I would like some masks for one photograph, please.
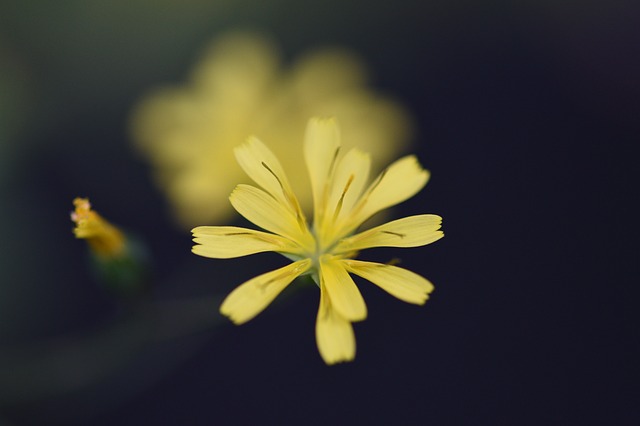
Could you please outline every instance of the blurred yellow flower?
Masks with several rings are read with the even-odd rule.
[[[372,165],[376,170],[405,147],[410,135],[410,122],[401,106],[367,88],[365,69],[353,55],[343,50],[323,50],[304,56],[287,69],[283,68],[277,48],[262,36],[242,33],[234,33],[218,39],[205,53],[193,71],[189,82],[182,86],[159,89],[142,100],[132,114],[132,136],[137,148],[150,161],[158,185],[166,193],[179,223],[188,228],[206,221],[228,221],[233,214],[225,199],[236,184],[246,178],[233,159],[233,148],[240,144],[251,134],[260,134],[270,145],[288,171],[294,189],[300,190],[309,183],[301,159],[301,147],[295,140],[304,130],[308,117],[317,115],[335,116],[340,120],[346,141],[361,141],[379,162]],[[304,209],[312,204],[308,194],[298,199]]]
[[[97,255],[104,258],[108,258],[119,257],[124,253],[126,244],[124,234],[118,229],[103,218],[96,212],[92,208],[88,198],[75,198],[73,202],[75,209],[71,214],[71,219],[76,225],[73,231],[76,237],[82,239],[86,239],[92,251]]]
[[[312,119],[308,125],[304,142],[304,156],[310,179],[314,209],[313,226],[309,225],[282,165],[274,154],[258,139],[252,138],[235,150],[238,162],[247,175],[261,188],[243,184],[238,185],[230,196],[231,204],[242,216],[268,232],[229,226],[200,226],[192,230],[195,244],[192,250],[195,254],[212,258],[231,258],[273,250],[291,259],[293,263],[249,280],[232,291],[219,309],[236,324],[242,324],[258,314],[298,276],[309,274],[320,288],[320,302],[316,325],[316,340],[320,354],[327,364],[353,360],[355,356],[355,339],[351,323],[365,319],[367,315],[366,305],[350,274],[354,274],[372,282],[399,299],[414,304],[424,304],[434,287],[428,280],[410,271],[392,265],[354,260],[360,250],[377,247],[415,247],[425,245],[442,238],[441,217],[429,214],[416,215],[392,221],[362,232],[353,234],[368,218],[415,195],[428,181],[429,173],[422,168],[414,156],[407,156],[391,164],[367,187],[371,165],[370,156],[355,147],[340,157],[341,137],[335,119]]]
[[[129,302],[140,300],[148,288],[151,266],[151,259],[148,251],[143,241],[129,235],[107,221],[93,209],[87,198],[75,198],[73,202],[75,209],[71,214],[71,219],[75,224],[73,231],[77,238],[86,240],[90,249],[89,261],[96,278],[100,281],[111,294],[117,296],[120,300]]]

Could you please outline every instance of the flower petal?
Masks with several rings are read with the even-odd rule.
[[[379,175],[377,179],[372,183],[356,208],[357,210],[349,221],[347,232],[356,228],[375,213],[404,201],[414,195],[424,187],[428,180],[430,175],[428,171],[422,168],[415,156],[411,155],[402,158],[393,163]]]
[[[267,146],[255,137],[250,137],[244,144],[237,147],[234,151],[238,162],[247,175],[276,199],[295,212],[297,203],[285,173],[280,163],[275,155],[271,152]]]
[[[339,161],[332,179],[331,186],[328,198],[328,220],[336,220],[349,214],[356,203],[359,199],[366,184],[369,178],[371,160],[369,155],[357,149],[352,149]]]
[[[334,250],[334,253],[356,251],[368,248],[377,247],[415,247],[425,245],[433,242],[443,237],[443,232],[439,230],[441,226],[442,219],[440,216],[429,214],[423,214],[395,220],[341,240]]]
[[[285,237],[299,244],[304,247],[313,247],[313,238],[309,232],[307,227],[297,219],[295,215],[281,203],[264,191],[250,185],[239,184],[234,190],[230,196],[230,201],[234,208],[244,217],[256,225],[264,229]]]
[[[411,271],[391,265],[353,260],[342,260],[344,266],[348,271],[361,277],[375,284],[390,294],[401,300],[410,303],[421,305],[428,299],[428,295],[433,291],[434,287],[427,279]]]
[[[252,136],[247,139],[245,143],[235,148],[234,152],[237,160],[242,169],[246,172],[248,176],[264,189],[275,197],[282,196],[282,191],[281,184],[286,180],[286,176],[280,163],[277,158],[262,141]]]
[[[283,253],[291,253],[298,254],[300,249],[296,244],[289,240],[278,235],[245,228],[226,226],[200,226],[192,230],[194,238],[193,241],[198,244],[192,247],[192,252],[198,255],[211,258],[234,258],[262,252],[272,251]]]
[[[337,122],[334,118],[323,119],[319,118],[312,118],[307,125],[304,142],[304,156],[309,172],[310,180],[312,188],[315,215],[314,222],[317,222],[319,212],[324,210],[324,198],[326,195],[326,184],[335,161],[340,145],[340,134]]]
[[[220,311],[223,315],[227,316],[237,325],[247,322],[258,314],[268,306],[283,289],[288,285],[297,277],[307,271],[311,267],[311,262],[308,258],[293,263],[284,267],[258,276],[242,284],[230,293],[221,305]]]
[[[350,321],[360,321],[365,319],[367,315],[367,309],[363,298],[356,285],[340,261],[331,259],[325,256],[320,261],[320,269],[321,285],[325,286],[331,299],[331,303],[341,316]]]
[[[326,364],[331,365],[339,362],[350,361],[355,358],[356,349],[354,332],[351,323],[340,315],[333,307],[328,293],[325,287],[321,286],[320,304],[317,317],[316,326],[316,342],[321,356]]]

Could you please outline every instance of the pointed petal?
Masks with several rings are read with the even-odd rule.
[[[392,221],[344,239],[336,246],[334,253],[356,251],[368,248],[377,247],[415,247],[425,245],[433,242],[443,237],[443,232],[439,230],[441,226],[442,218],[436,215],[426,214],[422,215],[411,216]]]
[[[230,196],[230,201],[234,208],[244,217],[256,225],[266,230],[285,237],[305,247],[313,246],[313,240],[306,226],[298,220],[294,214],[281,203],[276,200],[266,192],[250,185],[239,184],[234,190]]]
[[[320,268],[321,282],[326,288],[331,299],[332,306],[348,321],[360,321],[365,319],[367,315],[367,309],[363,298],[356,285],[340,261],[335,260],[325,257],[320,259]]]
[[[361,277],[375,284],[390,294],[403,301],[414,304],[423,305],[428,298],[428,294],[432,292],[434,288],[432,284],[422,276],[408,270],[394,266],[371,262],[367,262],[354,260],[344,260],[342,262],[348,271]]]
[[[255,137],[250,137],[244,144],[235,148],[235,153],[237,161],[250,178],[275,198],[289,208],[295,211],[295,207],[296,201],[285,173],[280,163],[275,155],[271,152],[267,146]]]
[[[369,155],[357,149],[352,149],[340,160],[336,168],[332,181],[328,199],[328,220],[339,220],[339,218],[349,214],[356,203],[359,199],[369,178],[371,160]]]
[[[356,349],[354,332],[351,323],[341,316],[332,306],[330,298],[325,287],[321,286],[320,304],[317,317],[316,326],[316,342],[321,356],[326,364],[330,365],[335,363],[354,360]]]
[[[379,176],[371,185],[360,201],[357,212],[353,216],[350,223],[349,230],[355,229],[367,219],[377,212],[397,204],[411,197],[421,190],[427,182],[430,176],[429,172],[421,167],[415,156],[411,155],[400,159],[393,163],[384,171]]]
[[[268,306],[283,289],[288,285],[297,277],[307,271],[311,267],[311,262],[308,258],[293,263],[284,267],[258,276],[242,284],[229,294],[220,307],[220,311],[223,315],[227,316],[237,325],[247,322],[258,314]]]
[[[193,246],[192,252],[198,255],[211,258],[234,258],[262,252],[272,251],[277,252],[298,254],[300,250],[299,246],[287,239],[277,235],[250,229],[230,226],[203,226],[192,229],[192,232],[194,237],[193,241],[198,245]]]
[[[324,209],[323,205],[327,181],[336,158],[340,145],[340,134],[336,119],[331,118],[327,119],[316,118],[312,118],[309,122],[307,126],[304,143],[304,156],[309,172],[313,195],[315,216],[314,221],[317,222],[319,212]]]

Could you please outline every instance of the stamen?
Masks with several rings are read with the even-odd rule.
[[[367,196],[372,192],[375,190],[375,189],[380,183],[382,181],[388,170],[388,168],[385,168],[371,185],[368,191]]]
[[[285,192],[285,190],[283,185],[279,178],[275,173],[266,163],[262,161],[261,164],[265,169],[266,169],[272,174],[279,184],[283,192],[284,194]]]
[[[396,236],[400,238],[403,238],[407,235],[405,234],[399,233],[391,231],[387,231],[385,230],[380,232]]]
[[[363,209],[367,202],[370,195],[374,191],[384,178],[389,168],[385,168],[377,177],[374,182],[370,185],[365,194],[362,195],[356,206],[352,211],[352,215],[355,216]]]
[[[325,303],[320,313],[322,320],[326,320],[329,316],[330,310],[331,300],[326,289],[326,286],[324,278],[321,274],[320,276],[320,289],[322,293],[323,289],[325,292],[324,297],[326,297],[329,301],[328,306]]]
[[[225,236],[247,236],[251,238],[253,238],[260,241],[271,243],[276,243],[281,245],[279,241],[273,238],[272,236],[268,235],[257,234],[248,232],[232,232],[223,234]]]
[[[290,274],[286,273],[288,272],[283,272],[279,274],[268,280],[264,282],[260,282],[256,284],[257,288],[258,288],[263,292],[265,291],[267,286],[276,281]]]
[[[320,224],[324,223],[326,211],[325,210],[331,185],[331,180],[334,170],[336,166],[338,156],[340,152],[340,146],[335,148],[334,154],[329,167],[327,171],[326,179],[320,196],[319,205],[314,207],[314,227],[320,227]]]
[[[352,174],[351,174],[344,188],[335,210],[333,218],[334,222],[337,219],[342,207],[346,193],[348,190],[354,179],[354,175]]]
[[[291,197],[291,196],[285,188],[282,182],[273,170],[263,161],[261,161],[261,165],[272,174],[277,181],[280,187],[285,198],[295,213],[297,222],[301,229],[306,229],[306,222],[296,199]]]
[[[267,281],[256,284],[256,286],[263,294],[266,290],[266,287],[270,284],[276,280],[276,278],[274,278]]]
[[[283,278],[294,274],[298,274],[306,266],[303,264],[297,264],[293,271],[283,271],[279,274],[268,280],[264,282],[257,283],[256,286],[258,288],[263,292],[265,291],[267,286],[274,282],[279,280]]]
[[[328,170],[328,174],[327,178],[329,178],[331,175],[335,167],[340,150],[340,148],[342,147],[338,146],[335,151],[334,154],[331,164]]]
[[[272,250],[281,253],[296,253],[303,249],[302,245],[298,241],[290,240],[283,240],[272,234],[258,234],[247,232],[228,232],[221,235],[226,237],[241,236],[246,236],[262,242],[265,242],[277,246]]]

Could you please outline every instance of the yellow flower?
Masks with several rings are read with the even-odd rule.
[[[103,218],[91,208],[91,204],[87,198],[75,198],[73,202],[75,209],[71,214],[71,218],[76,226],[73,231],[76,237],[82,239],[86,239],[92,251],[97,255],[104,258],[120,257],[125,251],[126,241],[122,232]]]
[[[408,270],[387,264],[368,262],[354,259],[360,250],[376,247],[415,247],[431,243],[443,237],[440,216],[426,214],[406,217],[354,234],[361,224],[377,212],[397,204],[415,195],[428,181],[429,173],[421,167],[414,156],[408,156],[394,162],[367,186],[370,164],[369,155],[355,148],[340,156],[340,133],[335,119],[312,119],[308,125],[304,142],[304,155],[310,178],[314,208],[313,225],[309,225],[280,163],[274,154],[258,139],[252,138],[234,151],[240,166],[259,187],[239,184],[230,196],[231,205],[243,216],[267,232],[231,226],[200,226],[192,230],[196,244],[192,250],[195,254],[212,258],[233,258],[266,251],[277,252],[292,260],[291,264],[248,280],[230,293],[221,306],[220,311],[238,325],[257,315],[287,286],[298,276],[309,273],[320,289],[320,302],[316,325],[316,340],[320,354],[327,364],[353,360],[355,356],[355,339],[351,322],[365,320],[367,313],[366,305],[350,274],[354,274],[372,282],[399,299],[414,304],[423,304],[434,287],[428,280]]]
[[[282,66],[278,49],[266,39],[257,35],[234,33],[220,38],[206,51],[193,71],[190,80],[182,86],[159,89],[142,99],[132,115],[131,130],[136,147],[150,163],[158,185],[167,195],[176,218],[187,229],[204,222],[225,222],[231,218],[233,211],[226,200],[235,185],[245,180],[246,176],[233,160],[233,149],[244,141],[247,134],[259,134],[269,145],[288,171],[294,189],[302,196],[298,200],[304,209],[311,206],[306,170],[299,160],[303,154],[298,140],[310,116],[335,116],[340,120],[346,141],[366,141],[366,148],[378,162],[372,165],[378,170],[405,147],[410,135],[409,119],[402,107],[367,87],[365,67],[350,53],[337,49],[317,51],[303,56],[288,69]]]

